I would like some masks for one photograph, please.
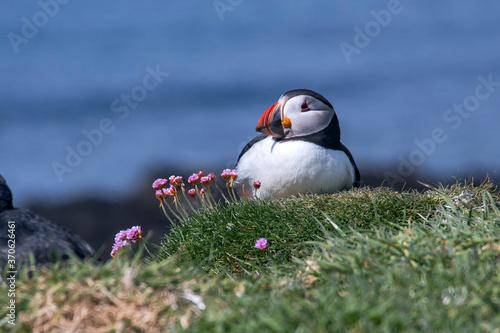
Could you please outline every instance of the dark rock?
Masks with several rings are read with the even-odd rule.
[[[10,255],[15,251],[16,264],[21,263],[27,263],[29,253],[32,252],[37,265],[43,265],[58,260],[59,258],[68,259],[70,253],[82,259],[89,258],[95,255],[94,249],[84,240],[80,236],[61,226],[54,223],[47,219],[36,214],[29,210],[20,208],[14,208],[12,202],[12,194],[10,189],[7,185],[4,178],[0,174],[0,264],[3,270],[8,260]],[[72,215],[67,215],[64,219],[68,219]],[[7,270],[15,270],[12,266]]]

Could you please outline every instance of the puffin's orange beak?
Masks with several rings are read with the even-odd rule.
[[[265,134],[270,135],[274,137],[281,138],[284,136],[284,133],[281,116],[281,101],[278,101],[270,107],[263,113],[258,122],[256,127],[256,131]]]

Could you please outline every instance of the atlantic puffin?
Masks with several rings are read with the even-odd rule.
[[[287,92],[280,97],[278,101],[268,108],[261,116],[255,130],[262,133],[253,139],[244,147],[239,156],[235,168],[238,175],[236,186],[240,195],[246,197],[251,197],[255,195],[261,198],[281,198],[293,195],[309,193],[317,194],[326,193],[331,193],[360,186],[360,173],[350,152],[340,141],[341,133],[337,116],[333,107],[329,101],[318,93],[307,89],[295,89]],[[256,181],[260,182],[260,188],[255,192],[253,186]]]
[[[19,264],[27,267],[28,263],[29,253],[32,253],[37,266],[41,266],[62,259],[68,259],[70,254],[83,259],[89,259],[95,255],[94,249],[84,240],[78,235],[57,224],[26,209],[18,208],[14,207],[12,201],[12,194],[4,178],[0,174],[0,270],[3,270],[7,264],[9,264],[8,271],[15,271]],[[7,259],[13,259],[8,254],[15,255],[15,266],[11,266],[14,262]]]

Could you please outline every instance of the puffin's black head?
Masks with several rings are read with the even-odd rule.
[[[10,189],[7,185],[5,180],[0,174],[0,213],[8,209],[12,209],[13,208],[12,201],[12,194]]]
[[[340,140],[340,128],[336,114],[330,102],[320,94],[310,90],[304,89],[295,89],[287,92],[281,96],[279,100],[264,112],[257,124],[256,131],[278,138],[287,138],[302,137],[319,132],[327,128],[333,137],[331,139]]]

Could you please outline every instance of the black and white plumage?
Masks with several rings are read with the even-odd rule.
[[[350,152],[340,141],[340,129],[338,119],[332,105],[321,95],[313,91],[305,89],[290,90],[281,96],[279,100],[264,112],[257,124],[256,131],[263,133],[252,140],[244,147],[238,159],[236,170],[239,176],[237,180],[239,194],[250,198],[254,193],[253,185],[255,181],[261,181],[261,186],[256,195],[262,198],[272,197],[277,198],[306,193],[332,193],[341,190],[359,186],[360,180],[359,171]]]
[[[58,258],[67,259],[69,252],[82,259],[93,257],[95,253],[94,249],[84,240],[78,235],[26,209],[16,208],[13,207],[11,190],[6,183],[4,178],[0,174],[0,263],[2,271],[7,263],[9,248],[9,244],[15,244],[15,251],[16,263],[22,262],[26,264],[30,251],[34,256],[36,264],[41,265],[56,261]],[[9,224],[14,226],[13,232],[9,232]],[[14,235],[9,237],[10,233]],[[11,221],[16,223],[9,223]]]

